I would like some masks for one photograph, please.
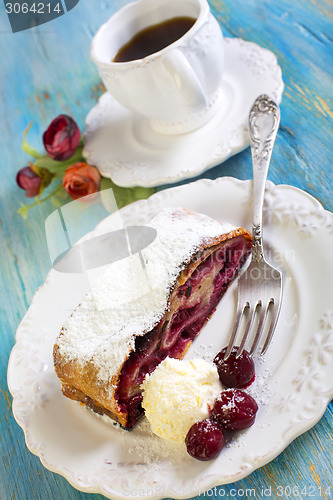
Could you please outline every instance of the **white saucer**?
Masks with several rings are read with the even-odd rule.
[[[84,153],[88,162],[98,167],[103,176],[111,178],[117,185],[125,187],[142,186],[151,187],[175,182],[194,177],[226,160],[249,145],[248,128],[247,124],[249,111],[255,99],[262,93],[266,93],[280,104],[284,86],[280,67],[275,56],[272,52],[253,43],[238,39],[225,38],[225,71],[220,90],[220,98],[221,104],[218,111],[208,123],[193,132],[176,136],[160,134],[153,130],[147,120],[136,115],[124,108],[108,93],[103,94],[97,104],[86,117],[86,131],[84,135],[85,148]]]

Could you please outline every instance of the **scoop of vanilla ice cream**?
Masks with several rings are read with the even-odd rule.
[[[192,424],[209,416],[208,404],[212,406],[215,399],[221,392],[222,388],[215,365],[200,359],[182,360],[166,358],[151,375],[147,375],[142,385],[144,391],[142,405],[145,410],[145,414],[151,425],[152,431],[157,435],[168,440],[183,441]]]

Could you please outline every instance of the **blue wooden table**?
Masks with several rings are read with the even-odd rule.
[[[36,28],[13,34],[2,2],[0,6],[0,51],[1,55],[0,100],[0,141],[1,145],[0,174],[0,237],[1,275],[0,328],[1,336],[0,359],[0,500],[28,500],[32,499],[55,500],[102,499],[102,496],[78,492],[63,478],[46,470],[37,458],[26,449],[23,433],[13,418],[6,378],[8,358],[15,341],[15,332],[30,303],[35,291],[43,282],[50,267],[44,229],[45,218],[55,209],[50,201],[31,209],[26,220],[16,213],[21,202],[27,203],[24,194],[15,183],[16,172],[27,163],[28,157],[21,149],[22,136],[27,124],[34,121],[28,138],[36,149],[42,150],[41,135],[52,119],[60,113],[67,113],[75,118],[83,131],[85,116],[101,94],[102,88],[96,69],[89,58],[90,41],[97,28],[114,12],[125,4],[126,0],[81,0],[75,8],[60,18]],[[273,182],[293,185],[306,191],[319,200],[327,210],[333,211],[333,175],[332,171],[333,117],[332,93],[333,79],[333,39],[332,34],[333,8],[331,0],[282,0],[274,2],[267,0],[210,0],[211,9],[220,22],[225,35],[255,42],[275,53],[282,68],[285,90],[281,106],[281,124],[268,177]],[[322,418],[312,429],[296,439],[273,461],[239,482],[216,489],[213,496],[235,498],[333,498],[332,403]],[[233,176],[243,180],[253,177],[249,149],[200,176],[213,179],[221,176]],[[312,487],[310,496],[301,492],[306,485]],[[298,487],[299,495],[287,495],[294,486]]]

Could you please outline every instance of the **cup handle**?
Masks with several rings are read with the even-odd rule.
[[[181,95],[188,106],[194,108],[198,108],[199,111],[205,108],[207,104],[207,99],[203,88],[195,72],[186,57],[180,49],[173,49],[172,51],[166,54],[163,59],[164,66],[172,78]]]

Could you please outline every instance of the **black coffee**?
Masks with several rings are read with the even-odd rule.
[[[138,32],[131,40],[121,47],[112,62],[126,62],[143,58],[160,50],[166,47],[180,38],[192,27],[196,20],[195,18],[189,17],[176,17],[157,24],[150,26]]]

